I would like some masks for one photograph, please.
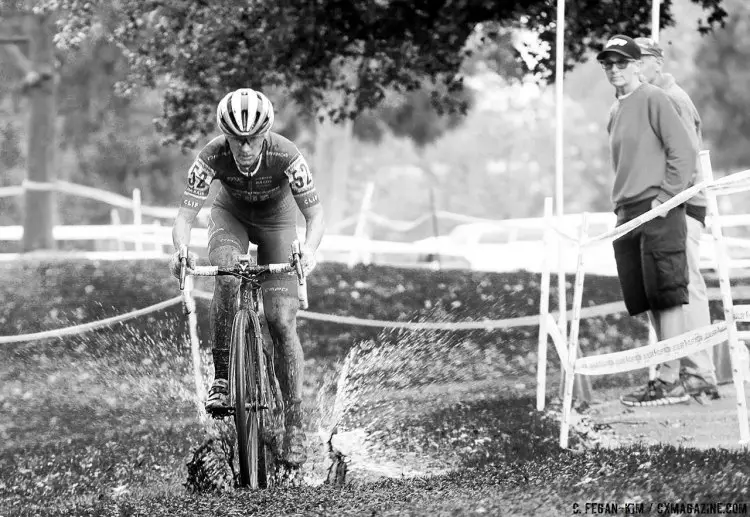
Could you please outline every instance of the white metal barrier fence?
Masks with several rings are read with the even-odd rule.
[[[559,356],[565,376],[560,442],[561,447],[567,448],[570,423],[575,375],[598,375],[618,373],[651,366],[690,355],[700,350],[707,349],[728,340],[736,395],[740,438],[739,443],[746,446],[750,443],[750,432],[744,386],[746,373],[744,365],[746,354],[742,353],[740,339],[750,339],[750,332],[739,332],[736,325],[737,321],[750,321],[750,306],[733,306],[729,274],[730,267],[746,267],[743,261],[730,261],[727,254],[726,243],[722,233],[722,219],[718,209],[717,196],[750,190],[750,169],[714,180],[708,151],[701,151],[699,162],[704,181],[686,190],[665,203],[637,218],[612,230],[593,237],[588,236],[589,216],[583,213],[578,238],[554,230],[550,199],[545,203],[545,217],[549,224],[545,239],[548,249],[554,249],[560,238],[575,243],[578,250],[578,263],[575,279],[570,334],[566,337],[566,327],[560,327],[549,313],[550,265],[548,260],[542,274],[539,325],[537,395],[537,409],[542,410],[545,404],[547,357],[547,338],[550,337]],[[720,322],[632,350],[578,358],[580,321],[583,316],[582,300],[585,271],[585,253],[593,246],[611,241],[657,217],[692,197],[701,190],[706,193],[710,225],[713,237],[725,320]],[[561,292],[560,298],[565,305],[565,293]]]

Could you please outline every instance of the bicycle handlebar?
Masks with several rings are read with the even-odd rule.
[[[286,273],[297,272],[294,265],[287,263],[278,263],[280,264],[253,265],[225,267],[213,266],[197,266],[193,268],[186,267],[186,273],[195,276],[210,276],[233,275],[243,274],[258,275],[265,273],[277,274]]]
[[[259,275],[266,273],[274,274],[295,273],[298,278],[298,300],[303,311],[308,308],[306,281],[301,264],[301,247],[299,241],[295,240],[292,244],[292,258],[290,262],[261,265],[240,264],[240,261],[249,259],[249,255],[239,257],[237,263],[230,267],[208,266],[198,266],[191,268],[187,266],[187,246],[182,247],[180,255],[180,289],[184,290],[184,283],[187,275],[200,276],[204,277],[226,275],[241,276],[242,274]]]

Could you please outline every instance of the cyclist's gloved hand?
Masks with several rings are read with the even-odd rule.
[[[313,271],[317,264],[315,256],[315,252],[310,248],[303,244],[300,248],[301,262],[304,276],[306,277]]]
[[[180,271],[180,252],[178,251],[171,256],[169,263],[169,269],[173,276],[179,279]],[[190,269],[198,265],[198,256],[193,252],[188,251],[187,265]]]

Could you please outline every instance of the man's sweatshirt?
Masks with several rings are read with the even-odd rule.
[[[691,135],[697,139],[698,150],[700,151],[703,145],[702,130],[702,123],[698,112],[694,104],[687,93],[677,84],[673,76],[668,73],[664,73],[653,84],[663,89],[670,97],[683,123],[686,127]],[[705,219],[705,208],[707,204],[704,192],[700,192],[686,203],[689,216],[692,208],[696,206],[705,207],[697,211],[699,220]],[[691,182],[690,186],[705,179],[698,177],[699,170],[696,163],[695,176]]]
[[[611,199],[616,209],[623,205],[655,197],[662,204],[682,191],[688,186],[694,175],[698,150],[696,139],[689,134],[667,93],[660,88],[649,84],[641,84],[636,90],[616,100],[611,109],[608,128],[612,164],[615,172],[615,180]]]

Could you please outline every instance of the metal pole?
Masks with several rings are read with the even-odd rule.
[[[556,42],[556,71],[555,82],[556,114],[555,137],[555,211],[558,218],[558,226],[563,228],[562,219],[564,212],[563,180],[564,164],[563,146],[564,126],[563,114],[564,90],[563,86],[564,68],[564,30],[565,0],[557,0]],[[558,239],[558,259],[557,263],[558,283],[558,303],[559,313],[558,324],[563,340],[567,335],[567,323],[566,312],[567,308],[566,295],[566,282],[563,264],[565,245],[562,239]],[[563,367],[560,383],[560,395],[562,399],[565,374],[565,370]]]
[[[556,61],[556,74],[555,78],[556,96],[556,181],[555,189],[556,199],[556,210],[559,226],[563,228],[564,200],[564,113],[563,109],[564,99],[564,39],[565,17],[565,0],[558,0],[557,4]],[[559,239],[558,258],[558,268],[559,326],[562,337],[567,340],[567,320],[566,283],[563,260],[565,245],[563,239]],[[577,375],[574,380],[574,387],[575,397],[582,401],[591,401],[591,383],[588,377]],[[560,396],[564,397],[565,368],[563,371],[560,386]]]
[[[652,0],[652,18],[651,22],[652,26],[652,32],[651,37],[655,42],[659,42],[659,36],[660,30],[659,26],[660,12],[660,0]],[[653,319],[650,316],[649,321],[649,336],[648,341],[650,346],[658,341],[658,337],[655,328]],[[653,365],[649,367],[649,379],[652,380],[656,378],[658,374],[656,366]]]
[[[659,41],[659,34],[660,30],[659,26],[660,16],[660,6],[661,0],[652,0],[652,39],[657,42]]]
[[[558,217],[562,217],[563,213],[563,165],[564,161],[563,150],[563,132],[564,128],[563,119],[563,113],[564,91],[563,87],[564,65],[564,24],[565,0],[558,0],[557,4],[556,45],[556,73],[555,77],[556,111],[555,158],[555,165],[556,179],[555,183],[556,207],[556,213]]]

